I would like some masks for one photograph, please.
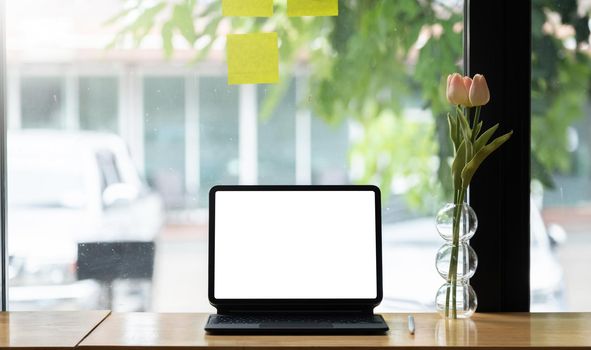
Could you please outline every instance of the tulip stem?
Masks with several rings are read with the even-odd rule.
[[[461,215],[463,207],[463,201],[465,193],[463,186],[460,190],[456,190],[454,201],[455,206],[454,211],[454,216],[452,224],[453,229],[452,248],[450,260],[450,264],[448,274],[448,283],[452,285],[446,289],[446,299],[445,316],[449,318],[450,312],[450,293],[451,295],[451,317],[456,320],[457,316],[457,307],[456,303],[457,285],[457,270],[459,247],[459,233],[461,221]]]

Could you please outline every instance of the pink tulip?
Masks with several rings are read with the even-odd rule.
[[[472,106],[480,106],[484,105],[488,103],[490,99],[490,94],[488,86],[486,80],[484,76],[480,74],[476,74],[473,79],[473,82],[469,91],[469,99]]]
[[[467,107],[481,106],[487,104],[490,99],[490,94],[487,83],[483,75],[479,74],[476,74],[473,79],[467,76],[462,76],[457,73],[448,76],[447,81],[447,98],[450,103]]]
[[[461,105],[470,107],[471,105],[469,98],[469,89],[467,89],[465,81],[461,75],[457,73],[455,73],[448,77],[447,94],[447,98],[450,103],[457,105]]]
[[[471,88],[473,82],[471,78],[467,76],[464,76],[463,78],[463,82],[465,86],[467,91],[469,92]]]

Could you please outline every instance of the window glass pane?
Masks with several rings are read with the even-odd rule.
[[[259,114],[258,123],[258,182],[261,184],[273,185],[274,184],[295,184],[296,168],[295,151],[296,126],[295,121],[296,105],[295,88],[293,83],[291,83],[285,94],[274,109],[270,115],[264,115],[270,113],[265,111],[266,103],[274,102],[275,97],[270,95],[271,91],[268,86],[263,85],[258,87],[257,94]]]
[[[63,79],[60,77],[23,77],[21,81],[21,96],[22,100],[21,104],[22,126],[26,128],[60,128],[65,125],[64,108]]]
[[[239,88],[234,86],[228,86],[225,77],[202,77],[200,81],[199,109],[200,109],[199,133],[200,182],[202,207],[207,207],[208,189],[217,184],[238,184],[239,178]]]
[[[79,84],[80,128],[87,130],[106,131],[117,132],[118,128],[118,83],[117,78],[111,77],[80,77]]]
[[[533,0],[532,8],[532,168],[531,259],[531,309],[535,311],[591,311],[591,301],[588,296],[591,291],[591,275],[588,268],[591,264],[591,258],[588,253],[591,248],[591,75],[590,5],[585,1],[574,1],[570,2]]]
[[[434,214],[450,196],[448,185],[450,146],[445,115],[451,109],[444,96],[445,76],[460,69],[462,62],[463,1],[369,0],[339,1],[339,17],[287,17],[285,2],[277,4],[273,18],[223,18],[220,1],[182,2],[194,7],[171,11],[178,4],[163,0],[138,4],[133,0],[107,0],[89,4],[74,0],[7,0],[7,60],[9,203],[10,302],[13,309],[93,309],[173,311],[211,311],[207,296],[207,262],[208,190],[218,184],[377,184],[383,192],[383,225],[384,299],[381,310],[434,310],[434,295],[443,282],[432,265],[437,249],[443,244],[434,227]],[[225,34],[254,32],[256,28],[277,32],[279,40],[280,80],[276,85],[228,85]]]
[[[185,102],[184,88],[185,84],[183,78],[157,77],[146,77],[144,81],[144,121],[145,143],[145,158],[146,176],[150,184],[154,186],[162,196],[168,208],[181,208],[184,204],[185,172],[185,135],[184,131],[185,125]]]
[[[311,176],[311,180],[312,184],[329,184],[348,183],[348,153],[349,143],[348,126],[346,122],[338,124],[332,125],[321,119],[316,117],[312,117],[311,122],[311,146],[313,151],[311,153],[311,163],[312,167]]]

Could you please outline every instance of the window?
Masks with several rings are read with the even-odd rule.
[[[296,100],[294,83],[290,83],[287,91],[274,112],[270,115],[259,118],[257,131],[258,147],[258,183],[271,185],[276,184],[283,184],[288,185],[296,183],[296,135],[298,128],[296,120]],[[257,103],[259,111],[264,112],[265,105],[265,101],[269,100],[269,94],[271,89],[263,85],[258,87],[257,92]],[[301,139],[305,138],[302,134]],[[307,140],[301,140],[302,143]]]
[[[185,179],[185,84],[183,77],[146,77],[143,81],[144,112],[143,116],[145,173],[149,183],[161,194],[166,207],[171,209],[184,207]]]
[[[199,141],[200,187],[199,207],[207,207],[208,189],[219,183],[228,184],[239,184],[241,172],[239,159],[240,155],[239,150],[240,106],[239,102],[240,94],[239,88],[234,86],[228,86],[225,77],[204,77],[200,79],[199,100]],[[242,177],[246,176],[242,171]]]
[[[533,0],[532,5],[532,141],[532,184],[531,269],[532,311],[591,311],[591,305],[588,295],[591,288],[588,267],[591,261],[587,252],[591,247],[591,126],[591,40],[589,35],[591,27],[591,7],[584,1],[569,2]]]
[[[310,147],[314,150],[311,156],[311,183],[320,185],[324,184],[339,183],[346,183],[348,180],[348,155],[349,129],[347,123],[335,124],[330,124],[319,118],[310,117],[311,127],[311,143]]]
[[[117,132],[119,127],[118,122],[119,115],[118,94],[118,81],[116,77],[84,76],[79,77],[79,107],[80,129],[113,132]]]
[[[467,23],[465,57],[465,71],[471,75],[478,73],[486,74],[493,96],[480,115],[486,128],[500,122],[499,134],[513,129],[514,137],[485,162],[470,184],[470,202],[478,216],[478,233],[472,237],[471,244],[478,254],[479,260],[477,272],[470,281],[479,297],[478,308],[479,312],[525,312],[530,310],[530,195],[529,190],[531,181],[529,165],[531,155],[530,148],[531,46],[531,24],[527,19],[531,14],[531,1],[467,1],[465,10]]]
[[[274,21],[220,18],[219,2],[197,2],[196,8],[187,8],[183,2],[159,1],[129,10],[131,1],[103,1],[90,6],[67,0],[49,0],[43,4],[30,0],[11,0],[7,2],[8,142],[9,179],[10,305],[12,309],[82,309],[112,307],[116,310],[186,311],[210,309],[206,295],[206,264],[207,192],[214,184],[326,184],[377,183],[383,191],[384,245],[384,310],[432,310],[436,291],[443,282],[432,264],[441,242],[434,228],[433,216],[448,194],[439,177],[448,173],[448,136],[436,131],[446,127],[445,113],[450,109],[443,95],[444,75],[462,69],[463,1],[448,0],[425,1],[401,0],[341,1],[339,17],[287,18],[283,4],[277,5]],[[278,85],[228,85],[225,65],[224,34],[268,30],[277,30],[281,39],[281,78]],[[125,270],[105,281],[104,275],[81,273],[80,256],[105,246],[125,242],[155,243],[153,276],[142,275],[151,288],[133,289],[137,274]],[[25,190],[43,173],[54,174],[35,184],[53,190],[51,208]],[[196,19],[194,26],[172,21],[172,34],[162,30],[173,6]],[[30,154],[26,176],[15,175],[21,151]],[[126,24],[134,23],[142,28],[136,33],[125,32]],[[22,196],[31,206],[14,205]]]
[[[53,128],[58,129],[64,127],[65,122],[63,82],[59,77],[23,77],[21,81],[21,96],[22,100],[21,104],[22,124],[24,128]]]

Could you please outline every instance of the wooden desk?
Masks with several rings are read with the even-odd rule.
[[[591,347],[591,314],[572,313],[556,314],[478,314],[471,320],[444,321],[437,314],[415,314],[416,332],[414,336],[408,333],[405,314],[389,314],[385,316],[391,330],[387,335],[381,336],[214,336],[205,334],[203,328],[208,316],[204,314],[161,314],[141,313],[120,314],[114,313],[101,323],[79,346],[106,349],[125,347],[152,347],[165,348],[184,347],[185,349],[211,347],[222,349],[262,348],[269,349],[285,347],[293,348],[313,348],[326,347],[359,349],[396,348],[402,347],[428,349],[444,346],[458,347],[511,348],[535,347],[553,349],[583,347]]]
[[[44,349],[73,349],[102,321],[109,315],[110,311],[84,311],[80,312],[0,312],[0,348],[10,347]]]

